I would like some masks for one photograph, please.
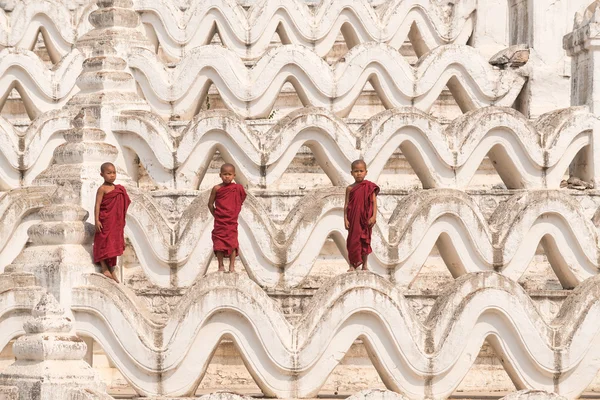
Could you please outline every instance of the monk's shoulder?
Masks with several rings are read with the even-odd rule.
[[[356,184],[352,184],[346,187],[346,193],[347,193],[351,192],[355,185]]]
[[[379,186],[375,183],[371,181],[368,181],[372,189],[372,191],[376,194],[374,195],[378,195],[380,190]]]
[[[106,194],[108,191],[108,187],[106,185],[102,184],[98,189],[97,192],[99,194]]]

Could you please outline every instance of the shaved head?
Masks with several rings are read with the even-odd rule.
[[[116,169],[113,163],[109,162],[106,162],[102,164],[100,168],[102,174],[103,173],[107,170],[105,169],[107,169],[112,166],[112,167]]]
[[[236,169],[234,165],[229,163],[225,163],[220,167],[220,171],[222,174],[225,170],[230,169],[235,173],[236,171]]]
[[[366,163],[362,160],[360,159],[353,161],[351,165],[351,170],[354,170],[355,167],[362,166],[366,169],[367,167]]]

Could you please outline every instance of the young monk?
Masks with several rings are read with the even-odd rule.
[[[376,222],[377,208],[377,195],[380,189],[376,184],[365,179],[367,172],[367,168],[366,163],[362,160],[356,160],[351,165],[351,174],[356,181],[346,188],[344,211],[345,227],[348,231],[347,246],[349,261],[349,268],[348,272],[354,271],[362,265],[362,270],[368,270],[367,265],[367,259],[372,250],[370,245],[372,229]]]
[[[238,252],[238,218],[242,204],[246,198],[246,194],[243,186],[234,182],[236,174],[235,168],[232,164],[226,163],[221,166],[220,172],[220,176],[222,183],[214,186],[211,192],[208,203],[208,207],[211,213],[214,217],[214,228],[212,232],[213,248],[218,260],[218,271],[225,271],[223,261],[225,256],[229,258],[229,272],[235,272],[235,258]]]
[[[124,235],[125,219],[128,208],[131,202],[126,190],[123,186],[114,184],[116,177],[116,168],[112,163],[108,162],[101,165],[100,175],[104,178],[104,182],[97,191],[95,206],[95,226],[96,230],[93,248],[93,255],[94,263],[100,263],[102,269],[101,273],[119,283],[115,269],[117,257],[123,254],[125,248]]]

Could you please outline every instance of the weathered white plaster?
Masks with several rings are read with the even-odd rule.
[[[13,351],[16,357],[16,361],[0,374],[0,386],[18,387],[18,400],[40,400],[71,399],[70,393],[73,389],[80,388],[102,389],[104,388],[91,367],[82,360],[86,350],[86,344],[74,334],[72,316],[63,309],[52,295],[44,294],[32,310],[32,316],[24,321],[23,326],[25,334],[16,340],[13,346]]]
[[[202,382],[220,382],[206,391],[232,390],[218,379],[203,379],[222,340],[239,351],[238,360],[265,396],[284,398],[315,398],[333,375],[346,383],[352,400],[445,399],[464,387],[486,394],[524,389],[504,399],[574,399],[595,387],[600,367],[598,357],[600,182],[596,72],[597,1],[578,15],[571,35],[573,15],[588,1],[410,0],[212,0],[197,2],[182,0],[0,1],[0,350],[13,340],[16,362],[0,373],[0,395],[12,400],[109,400],[90,364],[103,353],[105,374],[119,376],[142,396],[193,396]],[[91,258],[93,207],[100,164],[113,161],[133,201],[126,218],[127,249],[115,272],[126,282],[118,285],[97,273]],[[344,187],[352,183],[349,164],[360,157],[368,164],[369,178],[382,186],[367,273],[337,274],[345,270]],[[233,163],[248,195],[239,218],[239,274],[213,274],[212,218],[205,205],[222,161]],[[202,400],[248,400],[232,393],[212,393]],[[365,381],[389,390],[365,390]],[[15,114],[32,119],[16,123]]]
[[[461,1],[449,21],[443,6],[423,0],[381,2],[381,8],[376,11],[372,8],[373,1],[363,0],[325,1],[317,3],[317,10],[310,9],[308,2],[301,0],[255,1],[247,12],[240,7],[240,3],[232,0],[225,0],[194,3],[183,12],[174,2],[135,0],[132,6],[140,13],[147,35],[163,48],[170,56],[181,57],[192,49],[205,44],[214,34],[214,25],[218,27],[221,38],[226,46],[245,58],[256,58],[266,52],[276,31],[292,44],[298,44],[312,49],[320,56],[327,55],[341,29],[352,45],[364,42],[383,42],[398,48],[410,34],[411,25],[416,24],[419,30],[412,34],[426,48],[432,48],[449,43],[465,44],[473,28],[473,14],[477,5],[474,0]],[[88,21],[88,16],[96,7],[92,4],[79,16],[59,2],[48,1],[18,2],[9,17],[3,9],[0,14],[1,33],[0,44],[5,47],[31,48],[41,28],[49,42],[48,46],[51,57],[56,61],[69,52],[76,39],[93,28]]]
[[[326,107],[339,116],[347,116],[369,78],[377,80],[376,91],[386,108],[413,105],[420,109],[429,110],[451,77],[456,80],[456,100],[465,111],[492,105],[511,106],[524,84],[524,78],[510,70],[500,71],[493,68],[471,47],[458,45],[440,46],[423,56],[413,68],[398,51],[384,44],[367,43],[358,45],[351,49],[342,60],[330,67],[324,60],[308,49],[297,45],[280,46],[263,55],[250,70],[239,57],[229,50],[220,46],[205,46],[194,49],[174,68],[167,68],[149,50],[135,49],[128,62],[149,104],[164,118],[173,114],[189,120],[202,101],[211,82],[218,82],[220,96],[230,110],[245,118],[267,117],[284,82],[292,77],[298,94],[304,106]]]
[[[581,165],[579,176],[591,182],[597,182],[599,159],[594,142],[594,134],[600,125],[598,119],[584,107],[557,110],[546,114],[532,122],[511,108],[487,107],[467,113],[445,126],[418,109],[410,107],[401,107],[374,115],[355,132],[342,120],[322,108],[307,108],[291,113],[266,132],[260,133],[230,112],[204,112],[197,115],[182,133],[177,133],[152,113],[130,112],[115,118],[113,128],[123,146],[130,148],[140,157],[149,175],[157,185],[168,188],[197,189],[217,149],[226,161],[236,164],[238,181],[246,185],[268,187],[280,180],[302,146],[308,146],[315,155],[315,159],[334,185],[348,185],[353,181],[346,170],[353,159],[362,158],[369,164],[369,177],[376,182],[398,146],[425,188],[444,187],[467,188],[485,158],[489,157],[507,188],[558,188],[573,160],[579,156]]]
[[[118,287],[97,275],[90,276],[88,285],[74,291],[73,307],[77,323],[77,330],[98,340],[137,390],[146,394],[188,395],[208,364],[212,350],[224,336],[235,341],[250,371],[263,392],[280,397],[313,397],[337,363],[335,354],[343,355],[355,338],[363,338],[376,360],[375,365],[386,386],[415,399],[432,392],[435,397],[446,397],[455,389],[471,366],[482,342],[486,339],[511,367],[509,374],[519,387],[557,388],[569,398],[576,398],[596,375],[595,357],[584,349],[596,345],[595,314],[598,310],[596,277],[580,285],[564,304],[556,319],[549,326],[541,317],[528,296],[517,283],[494,273],[469,274],[461,278],[437,300],[424,326],[416,318],[399,290],[373,274],[355,273],[338,277],[316,294],[309,310],[295,326],[291,326],[251,280],[220,274],[209,275],[190,291],[182,308],[163,326],[151,324],[124,293],[118,298],[104,295]],[[561,378],[555,383],[556,357],[560,357]],[[564,333],[565,342],[556,343],[558,330]],[[151,375],[158,364],[164,372],[160,375]],[[135,335],[124,334],[134,329]],[[139,355],[133,359],[127,355]]]

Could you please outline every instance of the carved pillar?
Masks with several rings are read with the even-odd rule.
[[[76,115],[72,122],[72,129],[62,132],[66,142],[57,147],[54,152],[53,163],[33,181],[34,185],[61,185],[53,197],[51,205],[41,210],[40,214],[42,221],[28,229],[31,243],[6,270],[34,273],[40,284],[48,289],[65,308],[70,305],[71,288],[80,284],[82,274],[95,271],[91,256],[91,246],[95,228],[86,222],[93,213],[96,191],[103,179],[99,176],[101,163],[114,162],[118,170],[118,183],[130,183],[123,156],[126,149],[121,148],[112,131],[113,117],[123,110],[149,110],[149,105],[137,94],[135,81],[127,66],[125,49],[150,46],[139,31],[139,15],[133,10],[131,0],[101,0],[97,3],[99,8],[90,14],[90,20],[95,28],[80,39],[76,45],[82,49],[87,57],[83,64],[83,69],[76,82],[81,91],[71,98],[65,107],[70,108]]]
[[[5,268],[5,273],[32,273],[40,286],[44,287],[65,307],[70,307],[71,291],[72,287],[82,284],[82,274],[95,272],[95,267],[91,258],[91,245],[94,233],[94,226],[85,222],[89,214],[80,206],[79,193],[69,182],[60,185],[52,196],[50,205],[40,210],[41,222],[32,226],[27,230],[31,242],[12,263]]]
[[[92,212],[95,188],[102,183],[99,173],[99,167],[102,162],[111,161],[117,166],[118,182],[129,181],[129,176],[137,174],[137,165],[133,161],[132,151],[120,144],[112,131],[113,118],[124,110],[151,111],[144,99],[138,95],[135,80],[128,67],[127,58],[134,51],[154,51],[154,47],[144,36],[138,13],[133,9],[132,0],[96,0],[98,8],[90,14],[89,19],[94,28],[77,40],[75,47],[81,50],[87,57],[83,64],[83,70],[76,82],[81,91],[69,100],[66,106],[82,111],[85,115],[85,130],[91,134],[91,130],[97,131],[92,141],[105,142],[113,146],[114,152],[103,159],[93,160],[93,164],[87,157],[81,161],[90,167],[90,176],[82,176],[82,203],[85,208]],[[89,146],[90,139],[82,141]],[[75,121],[74,128],[78,127]]]
[[[106,46],[114,48],[122,59],[126,59],[128,54],[135,48],[142,48],[154,51],[154,45],[144,36],[139,15],[133,8],[133,0],[97,0],[96,2],[98,9],[92,12],[89,17],[90,24],[95,28],[77,40],[76,47],[84,52],[84,54],[89,55],[97,48]]]
[[[595,1],[582,13],[576,13],[573,32],[566,35],[563,39],[563,46],[572,60],[571,93],[571,106],[586,106],[596,115],[600,117],[600,1]],[[593,139],[591,144],[582,150],[571,165],[570,174],[583,180],[593,182],[596,189],[600,184],[600,124],[597,123],[593,131]]]
[[[599,2],[595,2],[587,8],[584,13],[578,13],[575,19],[574,30],[563,38],[563,46],[567,53],[572,59],[571,98],[571,105],[585,105],[589,106],[591,111],[600,115],[600,11],[598,7]]]
[[[106,135],[103,130],[98,128],[99,122],[95,107],[83,107],[72,122],[73,128],[62,133],[66,141],[54,150],[54,163],[34,180],[34,184],[39,185],[69,184],[78,194],[81,205],[92,217],[97,187],[103,182],[99,174],[101,164],[105,162],[115,162],[118,154],[117,148],[111,144],[105,142]],[[128,182],[129,178],[124,171],[118,170],[118,178],[120,182]]]
[[[92,368],[83,359],[86,353],[86,345],[83,340],[76,336],[73,324],[73,317],[61,307],[51,294],[45,294],[32,312],[32,318],[24,323],[25,335],[16,340],[13,346],[16,361],[0,374],[0,385],[7,387],[17,387],[19,400],[49,400],[72,399],[72,392],[83,388],[104,391],[104,386]]]

